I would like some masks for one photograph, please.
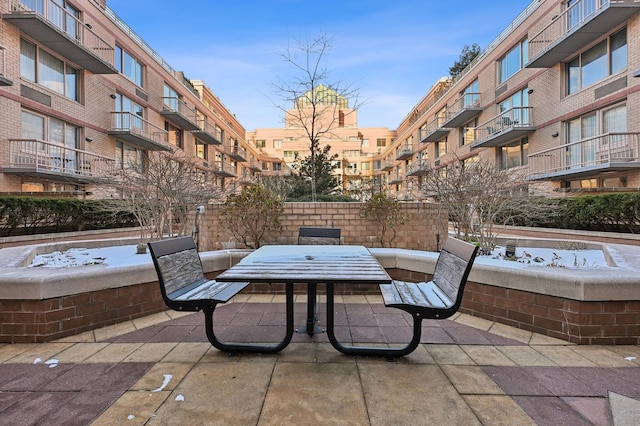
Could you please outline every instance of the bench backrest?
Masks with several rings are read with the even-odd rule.
[[[340,245],[341,232],[341,228],[323,228],[303,227],[299,227],[298,244],[301,245]]]
[[[463,291],[478,250],[478,246],[450,237],[446,241],[437,260],[432,280],[449,298],[451,301],[455,301],[453,309],[458,309],[462,301]]]
[[[206,279],[196,245],[191,237],[187,236],[184,237],[174,238],[148,243],[150,251],[158,277],[163,298],[167,303],[171,301],[171,294],[177,292],[185,287],[198,282],[204,282],[208,279]]]

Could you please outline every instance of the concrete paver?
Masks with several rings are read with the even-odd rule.
[[[313,337],[298,334],[284,351],[276,355],[245,354],[230,356],[211,347],[203,331],[203,314],[167,312],[45,344],[0,344],[0,420],[10,423],[87,424],[222,424],[227,425],[346,424],[350,425],[427,424],[504,425],[554,424],[637,425],[640,414],[640,346],[594,347],[580,346],[461,314],[444,321],[425,321],[422,344],[410,355],[397,359],[346,356],[333,349],[324,333]],[[385,309],[377,297],[344,296],[347,306],[337,306],[344,341],[372,345],[401,340],[406,334],[390,336],[407,320],[400,311]],[[243,296],[220,308],[219,322],[229,329],[241,327],[251,336],[264,336],[273,315],[283,311],[283,298]],[[302,304],[296,311],[305,314]],[[252,319],[241,318],[244,312]]]

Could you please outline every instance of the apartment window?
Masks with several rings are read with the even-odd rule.
[[[165,121],[165,129],[168,133],[168,141],[169,143],[183,149],[183,139],[182,130],[174,126],[170,123]]]
[[[461,95],[463,98],[463,108],[473,107],[479,105],[479,81],[476,79],[474,82],[465,88]]]
[[[274,139],[273,142],[273,148],[276,149],[281,149],[282,141],[281,139]]]
[[[503,101],[499,105],[499,111],[501,115],[499,126],[502,127],[509,127],[514,124],[519,124],[526,125],[530,124],[529,109],[527,108],[529,105],[529,94],[527,88],[524,88]]]
[[[528,163],[528,138],[524,138],[522,139],[500,147],[499,154],[499,159],[500,169],[504,170],[529,164]]]
[[[143,120],[145,113],[145,108],[136,103],[129,98],[116,92],[115,107],[115,111],[120,114],[115,114],[115,127],[119,129],[126,129],[133,130],[131,129],[143,130],[144,126]]]
[[[376,146],[379,147],[386,147],[386,138],[377,138],[376,142]]]
[[[376,170],[381,170],[381,160],[374,160],[373,165],[373,169]]]
[[[435,154],[436,158],[443,156],[447,153],[447,141],[448,140],[444,139],[437,142],[436,143],[435,150]]]
[[[196,157],[206,160],[208,159],[208,151],[205,143],[200,140],[196,138],[195,143],[195,149]]]
[[[255,144],[256,148],[265,148],[266,144],[266,141],[263,139],[259,139],[255,141]]]
[[[446,106],[440,110],[436,113],[435,117],[436,121],[436,126],[437,128],[441,128],[443,123],[446,121],[447,115],[447,110]]]
[[[165,84],[163,88],[163,101],[164,105],[172,111],[179,111],[179,101],[180,97],[174,89],[169,86]]]
[[[79,71],[63,61],[43,50],[34,44],[22,39],[20,41],[20,74],[22,78],[33,82],[75,101],[79,101]]]
[[[361,162],[360,165],[360,169],[366,171],[372,170],[371,169],[371,163],[369,162]]]
[[[524,39],[515,46],[503,57],[498,61],[499,67],[499,79],[498,83],[501,84],[508,80],[512,76],[520,70],[528,60],[528,40]]]
[[[478,127],[478,119],[474,117],[474,119],[465,124],[461,129],[460,136],[460,146],[470,145],[475,139],[475,128]]]
[[[282,163],[278,162],[279,163],[273,163],[273,171],[281,171],[282,169]]]
[[[130,80],[139,86],[143,88],[143,65],[134,57],[120,46],[116,45],[115,50],[115,66],[117,70]]]
[[[285,150],[284,152],[283,150],[283,157],[288,158],[293,158],[298,156],[298,151]]]
[[[361,155],[361,151],[359,150],[344,150],[343,153],[343,157],[357,157]]]
[[[625,28],[569,61],[567,65],[567,75],[568,81],[567,86],[568,94],[574,93],[607,77],[608,76],[623,70],[627,67],[627,32]]]
[[[144,159],[145,151],[139,149],[133,146],[127,144],[120,141],[116,141],[116,150],[115,163],[117,169],[138,171],[138,173],[142,173],[144,169]]]

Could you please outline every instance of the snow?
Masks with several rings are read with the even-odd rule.
[[[505,260],[504,255],[505,247],[496,247],[491,255],[479,256],[474,263],[514,268],[522,268],[540,266],[567,268],[610,268],[602,250],[573,250],[542,248],[516,248],[516,255],[513,260]],[[72,248],[62,252],[57,251],[36,256],[29,267],[60,268],[66,268],[82,266],[94,266],[113,267],[152,264],[150,253],[136,254],[136,245],[124,245],[99,248]],[[288,255],[299,250],[292,245]]]

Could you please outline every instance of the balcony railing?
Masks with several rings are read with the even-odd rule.
[[[247,158],[247,153],[246,149],[242,147],[234,141],[226,143],[226,152],[229,157],[235,161],[240,162],[246,162]]]
[[[570,55],[588,45],[628,19],[639,11],[640,5],[636,0],[580,0],[573,4],[552,20],[550,24],[529,39],[529,56],[530,60],[525,66],[531,68],[545,68],[550,67],[564,60]]]
[[[45,179],[82,184],[94,182],[107,178],[113,174],[115,159],[85,151],[60,145],[46,141],[35,139],[9,139],[9,164],[3,166],[3,173],[11,173],[38,179]]]
[[[198,129],[192,131],[193,134],[204,142],[210,144],[220,145],[222,142],[222,130],[215,125],[209,123],[206,119],[202,118],[198,118],[197,123]]]
[[[137,115],[129,112],[111,112],[111,126],[108,131],[108,134],[147,150],[158,151],[162,150],[167,151],[171,149],[168,145],[168,132]]]
[[[162,109],[160,113],[179,127],[186,130],[201,130],[197,123],[196,111],[188,106],[188,104],[178,97],[162,97],[163,102]]]
[[[448,106],[445,113],[446,117],[441,125],[446,128],[453,128],[461,126],[480,114],[482,110],[480,99],[480,93],[465,93]]]
[[[606,171],[627,170],[633,168],[640,168],[639,145],[640,133],[607,133],[535,153],[528,156],[529,168],[528,180],[539,180],[586,176]]]
[[[533,114],[532,107],[514,107],[483,123],[474,129],[474,141],[471,148],[488,147],[498,146],[517,138],[523,137],[535,130],[533,123]]]
[[[419,135],[420,141],[424,143],[429,142],[434,142],[439,140],[445,137],[452,129],[444,126],[444,122],[446,121],[446,116],[439,116],[428,122],[425,126],[421,127],[419,131]]]
[[[388,171],[393,169],[394,167],[394,162],[388,160],[384,162],[383,161],[381,171]]]
[[[412,157],[413,155],[413,148],[410,144],[405,144],[405,145],[397,150],[396,160],[404,160]]]
[[[0,46],[0,86],[9,86],[13,85],[12,81],[7,78],[6,69],[6,50],[4,47]]]
[[[237,177],[237,169],[231,166],[230,162],[223,160],[216,160],[214,164],[214,173],[222,177]]]
[[[82,67],[96,74],[114,74],[118,72],[114,66],[114,48],[94,32],[91,26],[81,21],[54,0],[9,0],[9,12],[1,15],[4,20],[19,28],[23,32]]]
[[[249,170],[253,171],[254,172],[261,173],[263,169],[262,170],[262,165],[260,161],[259,160],[251,159],[248,166]]]
[[[407,171],[407,176],[423,176],[428,174],[431,169],[429,164],[426,160],[424,161],[415,161],[408,166]]]
[[[390,185],[402,183],[404,180],[404,173],[400,172],[395,172],[388,176],[388,184]]]

